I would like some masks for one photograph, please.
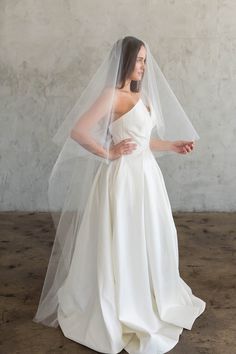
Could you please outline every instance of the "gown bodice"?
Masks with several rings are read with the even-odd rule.
[[[137,154],[145,149],[149,148],[149,143],[151,132],[155,124],[154,114],[153,109],[151,104],[150,107],[150,113],[146,106],[141,98],[140,98],[134,106],[127,112],[117,119],[112,122],[109,127],[110,132],[112,135],[112,139],[115,145],[120,142],[120,141],[130,137],[133,138],[133,142],[137,143],[137,148],[131,154]]]

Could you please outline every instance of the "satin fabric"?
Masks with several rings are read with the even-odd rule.
[[[123,155],[108,165],[101,163],[96,174],[79,231],[68,276],[58,293],[59,306],[58,311],[58,322],[65,336],[98,352],[105,353],[118,353],[124,349],[131,354],[159,354],[168,353],[178,342],[184,327],[190,330],[196,318],[205,310],[206,302],[192,294],[191,288],[180,277],[177,233],[162,173],[149,146],[150,135],[155,123],[153,113],[149,111],[140,98],[130,111],[111,123],[110,128],[115,143],[131,136],[139,147],[128,155]]]

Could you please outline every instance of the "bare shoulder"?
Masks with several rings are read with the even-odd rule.
[[[136,103],[140,96],[140,94],[138,93],[134,93],[131,97],[131,95],[124,91],[119,89],[116,89],[115,91],[113,105],[113,109],[114,119],[122,115],[131,109],[134,104]]]

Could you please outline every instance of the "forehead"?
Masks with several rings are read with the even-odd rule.
[[[144,46],[141,46],[141,47],[138,53],[137,57],[140,58],[145,59],[146,57],[146,50]]]

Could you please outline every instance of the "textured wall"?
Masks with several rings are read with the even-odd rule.
[[[118,0],[114,2],[107,0],[59,0],[55,1],[13,0],[0,0],[0,98],[1,120],[0,124],[1,172],[1,210],[47,210],[47,178],[57,154],[57,149],[50,139],[67,111],[71,106],[114,41],[123,35],[134,35],[147,41],[165,75],[193,123],[201,138],[197,143],[195,152],[186,156],[177,155],[160,159],[159,163],[164,175],[173,210],[236,210],[235,182],[236,174],[235,158],[236,148],[235,144],[236,128],[235,118],[236,63],[235,59],[236,45],[236,0]]]

